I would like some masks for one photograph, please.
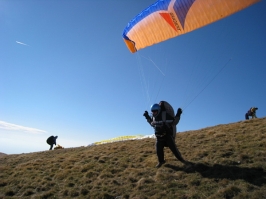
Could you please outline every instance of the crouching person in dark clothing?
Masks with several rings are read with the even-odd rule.
[[[156,165],[157,169],[165,163],[164,154],[164,147],[169,147],[169,148],[178,160],[185,164],[186,165],[190,165],[192,164],[184,160],[176,146],[173,136],[172,123],[176,124],[179,122],[181,114],[182,114],[182,110],[183,109],[179,108],[175,117],[173,117],[167,113],[163,116],[160,105],[159,104],[155,104],[151,106],[152,117],[151,118],[146,110],[144,114],[144,115],[147,120],[148,123],[153,127],[155,131],[156,141],[156,151],[158,159],[158,164]]]
[[[57,136],[50,136],[47,140],[47,144],[50,145],[50,149],[48,150],[52,150],[54,144],[55,146],[56,144],[56,139],[59,137]]]

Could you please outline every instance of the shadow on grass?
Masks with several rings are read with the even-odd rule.
[[[266,183],[266,172],[264,172],[262,168],[247,168],[243,167],[231,166],[216,164],[212,166],[200,163],[196,163],[198,164],[193,164],[193,167],[188,168],[184,167],[180,167],[167,164],[164,166],[170,168],[177,171],[183,171],[188,173],[192,173],[196,172],[200,173],[203,177],[207,178],[224,179],[228,179],[233,180],[242,179],[252,184],[257,186],[261,186]]]

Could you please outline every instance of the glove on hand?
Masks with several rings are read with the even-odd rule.
[[[182,109],[180,108],[178,108],[177,112],[176,117],[180,117],[180,116],[182,113]]]
[[[147,111],[145,111],[143,115],[147,120],[151,118],[150,117]]]

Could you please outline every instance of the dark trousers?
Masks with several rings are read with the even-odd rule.
[[[157,137],[156,144],[156,151],[159,163],[160,162],[164,162],[164,147],[166,146],[170,147],[169,148],[175,156],[179,161],[184,162],[184,160],[181,155],[177,147],[176,146],[175,142],[172,136],[168,135],[163,136],[165,137]]]
[[[52,150],[53,146],[53,144],[50,144],[50,149],[48,150]]]

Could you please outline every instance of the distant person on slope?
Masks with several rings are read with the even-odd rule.
[[[55,146],[56,144],[56,139],[59,137],[57,136],[50,136],[47,140],[46,142],[48,142],[46,143],[50,145],[50,149],[48,150],[52,150],[54,144]]]
[[[166,114],[164,121],[163,122],[163,118],[161,108],[164,108],[159,105],[159,104],[155,104],[151,106],[152,117],[151,118],[146,110],[143,115],[147,120],[148,123],[154,128],[156,139],[156,151],[158,159],[158,164],[155,166],[158,168],[162,166],[165,162],[164,155],[164,147],[168,146],[177,159],[186,165],[190,165],[192,164],[184,160],[176,146],[171,127],[173,123],[177,124],[179,122],[181,114],[182,114],[182,109],[178,108],[177,114],[173,117],[167,113]]]
[[[256,107],[251,107],[247,112],[245,115],[245,119],[248,120],[249,120],[249,117],[252,117],[252,119],[255,118],[257,118],[256,114],[256,110],[258,110],[258,108]]]

